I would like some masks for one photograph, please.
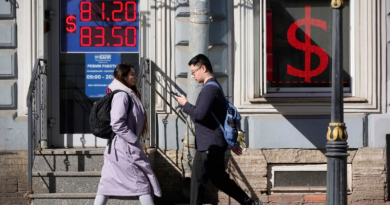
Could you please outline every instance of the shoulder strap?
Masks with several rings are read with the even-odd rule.
[[[107,145],[109,146],[108,153],[109,154],[111,154],[111,146],[113,139],[115,136],[116,135],[115,132],[112,132],[109,141],[108,139]]]
[[[216,82],[212,81],[213,82],[209,82],[204,85],[204,87],[208,85],[211,85],[219,88],[223,95],[224,96],[227,98],[227,95],[226,97],[221,86]],[[229,97],[231,97],[230,95]]]
[[[212,85],[218,87],[222,92],[223,94],[223,92],[222,88],[217,84],[219,83],[213,82],[209,82],[207,83],[203,86]]]
[[[212,111],[210,111],[212,115],[215,120],[220,126],[220,127],[222,130],[223,132],[224,130],[224,128],[221,123],[216,116]],[[205,86],[210,85],[218,87],[221,91],[223,94],[223,92],[222,88],[217,84],[219,83],[213,82],[209,82],[204,85]]]
[[[120,90],[116,90],[111,93],[114,95],[117,93],[122,92],[126,93],[127,96],[129,100],[129,104],[128,108],[127,113],[130,111],[131,105],[131,97],[126,91]]]
[[[211,111],[211,113],[216,122],[221,126],[219,127],[223,130],[221,131],[224,131],[224,128],[214,113]]]

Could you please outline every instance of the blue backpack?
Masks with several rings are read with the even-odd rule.
[[[234,146],[238,146],[241,144],[245,149],[245,145],[241,143],[244,140],[243,137],[239,139],[239,131],[243,133],[245,133],[241,128],[241,117],[239,113],[237,111],[236,107],[226,99],[225,98],[226,108],[226,115],[224,125],[223,127],[222,124],[211,110],[211,113],[216,121],[220,126],[220,127],[224,134],[224,136],[228,144],[233,147]],[[204,85],[204,86],[211,85],[218,87],[221,91],[223,94],[223,91],[221,87],[215,82],[209,82]]]

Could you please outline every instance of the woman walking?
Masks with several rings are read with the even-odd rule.
[[[104,154],[104,164],[102,170],[102,174],[98,188],[98,190],[94,205],[105,205],[109,197],[121,197],[138,196],[142,205],[154,205],[151,193],[159,197],[161,196],[161,190],[156,177],[151,168],[149,160],[143,150],[142,136],[146,134],[147,130],[147,123],[145,111],[140,99],[140,94],[136,87],[136,78],[134,69],[132,65],[126,63],[122,63],[117,65],[114,71],[114,81],[109,85],[110,91],[121,90],[126,92],[117,92],[113,98],[111,106],[111,123],[112,129],[116,135],[112,141],[110,155],[107,146]]]

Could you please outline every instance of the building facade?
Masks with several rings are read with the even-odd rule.
[[[105,93],[101,90],[112,80],[112,65],[125,61],[134,64],[138,74],[144,73],[153,85],[139,83],[144,91],[144,104],[149,113],[150,137],[146,142],[163,191],[163,197],[157,200],[163,204],[186,201],[188,191],[183,183],[182,152],[186,126],[181,117],[181,109],[168,92],[173,91],[186,94],[190,55],[189,39],[190,9],[188,0],[162,1],[147,0],[131,1],[96,1],[0,0],[0,119],[0,138],[1,188],[0,202],[25,200],[22,195],[28,191],[26,178],[28,141],[28,110],[26,100],[37,59],[47,59],[47,74],[46,105],[40,110],[46,110],[46,135],[41,137],[42,152],[37,154],[33,175],[33,201],[52,204],[48,199],[56,199],[56,203],[72,203],[66,194],[94,192],[98,181],[102,149],[107,142],[90,134],[88,119],[91,105]],[[227,170],[231,176],[248,194],[269,204],[324,204],[326,192],[326,135],[330,119],[331,71],[332,9],[328,0],[313,1],[305,0],[214,0],[210,2],[209,54],[215,74],[225,93],[240,111],[248,149],[241,157],[226,153]],[[385,204],[388,199],[387,172],[387,136],[390,132],[388,65],[389,22],[387,15],[390,11],[390,1],[384,0],[344,0],[342,20],[342,64],[344,80],[344,117],[348,133],[348,199],[350,204]],[[208,185],[207,203],[236,204],[234,200]],[[72,190],[80,181],[92,183],[89,187]],[[46,156],[49,171],[37,166],[45,157]],[[84,195],[86,205],[93,199],[93,195]],[[75,181],[61,188],[60,181]]]

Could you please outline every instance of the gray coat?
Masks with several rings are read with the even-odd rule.
[[[108,87],[113,91],[118,89],[126,91],[128,93],[120,92],[114,95],[111,107],[111,126],[116,135],[112,143],[111,154],[108,154],[108,148],[107,146],[104,155],[104,162],[101,179],[98,188],[97,194],[111,196],[137,196],[154,193],[157,196],[161,196],[161,190],[159,184],[155,175],[151,168],[149,160],[142,148],[142,139],[140,136],[142,131],[144,119],[144,110],[141,102],[132,90],[115,79]],[[131,105],[129,113],[127,113],[129,104]],[[130,99],[127,95],[131,97]]]

